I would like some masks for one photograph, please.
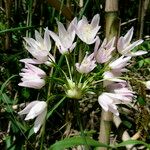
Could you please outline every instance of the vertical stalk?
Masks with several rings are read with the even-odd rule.
[[[10,24],[11,12],[11,1],[9,0],[4,0],[5,6],[6,20],[7,18],[6,26],[8,30],[10,28]],[[10,34],[8,31],[5,36],[5,50],[9,49],[10,45]]]
[[[32,8],[33,2],[34,1],[30,0],[28,4],[28,8],[27,21],[27,25],[26,23],[27,27],[32,25]],[[28,29],[26,32],[26,37],[31,37],[31,33]]]
[[[139,0],[138,16],[138,23],[137,34],[137,38],[140,39],[142,38],[143,31],[144,25],[144,18],[146,13],[147,7],[148,9],[149,0]]]
[[[70,67],[68,59],[66,55],[65,56],[65,57],[68,69],[70,79],[72,80],[71,70]]]
[[[119,32],[118,33],[119,29],[119,23],[120,21],[118,17],[118,0],[106,0],[105,3],[105,19],[106,23],[105,28],[105,35],[108,40],[110,40],[112,37],[117,36],[118,36]],[[109,112],[105,112],[102,108],[101,117],[100,127],[99,142],[101,142],[106,144],[110,144],[110,136],[111,126],[112,118],[113,114],[112,113],[108,111]],[[107,148],[105,148],[101,147],[103,148],[98,148],[98,150],[107,150]]]
[[[109,41],[112,37],[117,36],[117,37],[119,36],[120,26],[120,20],[118,16],[118,0],[106,0],[105,3],[105,23],[106,21],[105,28],[105,36]]]

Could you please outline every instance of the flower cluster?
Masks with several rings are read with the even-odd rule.
[[[123,36],[121,36],[118,40],[114,37],[109,41],[106,37],[102,43],[98,35],[100,17],[97,13],[92,20],[90,24],[87,19],[84,15],[81,20],[78,21],[75,17],[66,29],[61,22],[57,21],[58,29],[58,34],[46,28],[43,39],[38,31],[35,31],[35,39],[25,37],[25,47],[28,51],[33,57],[20,60],[21,62],[25,63],[25,67],[20,74],[22,82],[18,84],[21,86],[37,89],[41,89],[46,83],[45,81],[47,77],[45,71],[34,65],[46,65],[49,67],[58,67],[56,59],[50,52],[52,48],[51,44],[52,40],[49,38],[52,38],[57,48],[61,54],[65,56],[68,70],[66,73],[63,68],[59,68],[62,76],[57,77],[64,81],[65,84],[61,85],[63,88],[66,95],[70,98],[76,99],[80,99],[93,88],[93,93],[94,91],[93,85],[102,82],[103,86],[106,91],[100,90],[101,93],[98,98],[98,102],[105,111],[110,111],[116,115],[119,115],[117,104],[127,104],[131,103],[134,96],[134,92],[130,89],[127,82],[121,75],[129,70],[125,67],[130,63],[130,59],[134,56],[138,56],[148,53],[144,51],[132,52],[132,49],[137,46],[143,42],[143,40],[139,40],[132,43],[131,42],[133,34],[133,27]],[[34,126],[34,131],[37,132],[40,128],[45,118],[47,111],[47,106],[46,102],[42,101],[33,101],[23,110],[18,114],[27,114],[25,120],[36,118]],[[90,49],[92,44],[94,44],[93,50],[88,51],[82,50],[83,46],[81,46],[81,42],[75,41],[76,36],[83,42],[82,45],[84,45]],[[147,88],[150,88],[149,80],[148,82],[143,82]],[[82,55],[80,57],[78,51],[80,51]],[[71,58],[70,62],[68,58]],[[74,49],[77,48],[78,50]]]

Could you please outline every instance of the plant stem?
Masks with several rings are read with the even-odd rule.
[[[137,38],[140,39],[142,38],[144,25],[144,18],[146,14],[146,10],[147,10],[149,5],[148,5],[150,2],[149,0],[139,0],[138,16],[138,20],[137,33]]]
[[[43,150],[43,146],[44,140],[45,130],[46,120],[45,120],[42,126],[41,133],[41,141],[40,150]]]
[[[34,1],[30,0],[28,5],[28,9],[27,20],[27,24],[26,22],[27,26],[27,27],[32,25],[32,12],[33,14],[32,10],[33,2]],[[27,29],[26,33],[26,37],[31,37],[31,31],[30,33]]]
[[[72,80],[71,70],[70,67],[68,59],[66,55],[65,56],[65,57],[67,65],[70,78]]]
[[[76,103],[74,103],[76,107],[77,121],[78,124],[81,132],[81,138],[82,136],[85,143],[84,150],[90,150],[90,148],[86,140],[86,137],[84,136],[86,136],[83,129],[81,118],[79,107],[79,103],[77,100],[77,103],[75,99],[74,102]]]

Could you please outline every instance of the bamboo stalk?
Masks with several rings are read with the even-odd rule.
[[[105,28],[105,35],[108,40],[110,40],[112,37],[117,36],[118,36],[119,32],[118,33],[119,25],[120,21],[118,17],[118,0],[106,0],[105,3],[105,19],[106,23]],[[111,126],[113,115],[112,113],[108,111],[109,112],[105,112],[102,108],[101,117],[100,127],[99,142],[101,142],[106,144],[110,144],[110,136]],[[99,150],[107,150],[107,148],[96,148]]]
[[[11,13],[11,6],[10,8],[11,4],[11,1],[9,0],[4,0],[5,6],[5,10],[7,22],[6,23],[7,28],[10,28],[10,19],[11,15],[10,17]],[[10,33],[6,33],[5,38],[5,48],[6,50],[9,49],[10,45],[10,35],[11,37]]]
[[[105,19],[106,23],[105,28],[105,35],[108,40],[115,36],[117,36],[118,37],[120,29],[120,20],[118,16],[118,0],[106,0],[105,5]]]
[[[144,18],[146,13],[147,7],[148,9],[149,0],[139,0],[138,16],[138,22],[137,37],[139,39],[141,39],[143,34],[144,22]]]

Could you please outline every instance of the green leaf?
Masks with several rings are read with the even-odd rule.
[[[13,150],[17,149],[16,148],[16,146],[11,143],[13,143],[12,138],[11,136],[6,136],[4,139],[6,143],[6,149]]]
[[[22,90],[22,94],[27,100],[30,96],[30,94],[29,89],[25,88]]]
[[[27,138],[28,136],[28,140],[34,133],[34,131],[32,127],[29,131]]]
[[[30,26],[26,27],[21,27],[11,28],[0,31],[0,34],[8,32],[14,32],[22,30],[26,30],[31,29],[37,27],[35,26]]]
[[[64,150],[65,148],[69,148],[79,145],[85,145],[95,147],[102,147],[111,148],[110,146],[99,142],[89,137],[88,137],[74,136],[76,137],[67,138],[63,140],[57,142],[50,147],[49,150]]]
[[[150,64],[150,58],[146,58],[145,61],[147,64]]]
[[[123,121],[123,124],[130,129],[131,129],[132,125],[133,124],[128,121]]]
[[[130,144],[135,145],[140,144],[145,146],[146,147],[150,149],[150,144],[148,144],[142,141],[134,140],[129,140],[125,141],[121,143],[114,146],[116,148],[123,147],[127,145],[132,145]]]
[[[12,104],[13,104],[13,102],[4,92],[2,95],[2,100],[4,104],[9,104],[7,105]]]
[[[2,85],[0,91],[2,94],[5,87],[6,87],[11,79],[19,75],[13,75],[5,81]]]
[[[146,102],[140,95],[137,99],[138,102],[141,106],[145,106],[146,104]]]
[[[140,69],[144,64],[144,60],[141,60],[138,62],[139,64]]]
[[[66,97],[63,97],[52,109],[49,113],[48,111],[47,118],[48,119],[57,108],[58,106],[59,108],[59,105],[63,102]]]

